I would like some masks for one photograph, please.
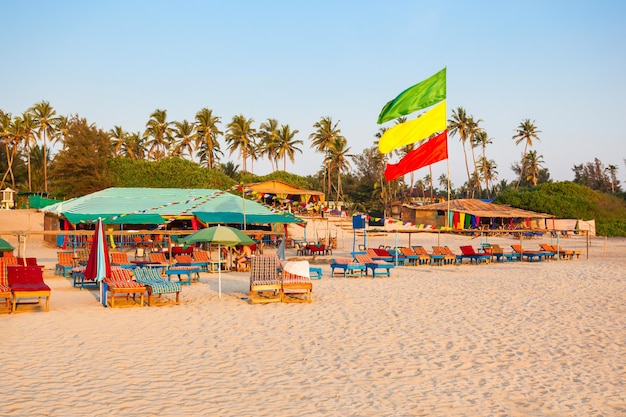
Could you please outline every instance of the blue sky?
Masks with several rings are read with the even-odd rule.
[[[311,151],[309,138],[314,123],[324,116],[331,116],[338,123],[354,154],[373,144],[377,117],[384,104],[405,89],[447,66],[448,113],[460,105],[477,118],[493,140],[486,154],[498,164],[498,179],[514,179],[510,164],[519,160],[524,147],[513,144],[514,129],[526,118],[534,120],[541,133],[535,147],[555,180],[573,180],[572,166],[598,158],[606,165],[617,164],[619,180],[626,181],[626,132],[620,127],[626,106],[626,47],[626,3],[611,1],[449,1],[445,2],[421,1],[238,1],[130,1],[3,2],[2,61],[0,68],[0,109],[17,115],[43,99],[49,101],[59,114],[78,114],[106,130],[120,124],[126,131],[143,131],[151,111],[166,108],[169,120],[193,120],[196,112],[206,106],[222,117],[222,131],[235,114],[254,119],[256,127],[270,117],[301,131],[296,137],[305,142],[293,165],[288,161],[288,170],[301,175],[312,174],[321,167],[322,156]],[[457,137],[449,141],[451,180],[458,187],[466,180],[462,149]],[[256,162],[253,171],[261,175],[271,172],[269,162]],[[445,161],[432,165],[435,178],[448,169]],[[238,155],[226,152],[222,161],[232,160],[242,165]],[[420,179],[429,173],[425,167],[414,174]]]

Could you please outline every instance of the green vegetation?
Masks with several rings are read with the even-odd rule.
[[[135,160],[124,158],[114,158],[109,161],[109,168],[112,186],[125,187],[170,188],[192,188],[227,189],[237,183],[222,172],[201,167],[196,163],[182,158],[172,157],[157,161]]]
[[[604,236],[626,236],[626,202],[621,198],[599,192],[573,182],[543,183],[536,187],[515,189],[510,187],[500,193],[496,199],[497,203],[505,204],[524,209],[551,214],[559,218],[564,218],[590,220],[594,219],[596,223],[596,234]]]

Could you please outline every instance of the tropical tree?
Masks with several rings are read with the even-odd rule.
[[[135,132],[126,134],[123,144],[122,155],[130,159],[141,160],[145,159],[148,152],[146,141],[143,137],[140,132]]]
[[[26,136],[23,123],[21,117],[17,116],[10,121],[8,126],[4,128],[3,139],[5,146],[5,152],[7,159],[7,169],[2,178],[1,187],[4,188],[4,184],[9,176],[12,188],[15,189],[16,187],[15,177],[13,169],[16,157],[18,153],[18,149],[25,140]]]
[[[532,150],[527,153],[524,158],[523,171],[526,175],[525,179],[534,186],[538,185],[537,184],[539,175],[540,175],[540,171],[543,167],[543,155],[538,155],[536,150]]]
[[[338,206],[338,202],[343,200],[343,194],[341,178],[343,172],[347,170],[350,166],[349,158],[353,157],[353,155],[348,154],[351,148],[347,146],[347,141],[343,136],[334,141],[329,148],[327,154],[327,164],[329,168],[329,173],[332,173],[333,169],[336,173],[337,177],[336,197],[335,199],[336,207]]]
[[[522,157],[521,170],[519,179],[516,188],[518,188],[525,174],[525,164],[528,147],[533,147],[533,140],[541,141],[538,135],[541,131],[536,126],[534,121],[531,122],[530,119],[524,119],[516,129],[514,134],[513,139],[516,145],[518,145],[523,142],[524,144],[524,151]]]
[[[283,158],[283,171],[286,171],[286,167],[287,157],[293,163],[295,159],[295,152],[299,152],[302,153],[302,150],[296,146],[298,145],[302,145],[304,141],[294,139],[295,135],[300,131],[296,129],[292,131],[288,125],[282,125],[278,131],[277,140],[277,147],[276,158],[278,159]]]
[[[220,148],[218,137],[224,133],[216,126],[222,122],[220,116],[214,116],[212,110],[207,108],[204,108],[197,112],[195,117],[196,125],[196,147],[198,150],[198,157],[201,164],[205,164],[209,169],[213,169],[216,161],[219,159],[218,154],[223,155]]]
[[[178,121],[174,121],[172,130],[173,136],[173,141],[172,156],[177,156],[182,157],[186,152],[193,161],[193,155],[196,139],[196,133],[194,124],[185,119],[182,122]]]
[[[28,190],[32,192],[32,178],[31,155],[31,150],[33,146],[36,146],[36,133],[37,124],[32,113],[28,112],[23,112],[21,117],[24,136],[23,137],[23,145],[27,156],[27,160]]]
[[[226,175],[231,178],[237,181],[238,181],[240,176],[239,165],[232,162],[232,161],[228,161],[225,163],[223,163],[219,165],[219,170]]]
[[[124,147],[127,136],[127,132],[125,132],[121,126],[116,125],[113,129],[110,129],[108,133],[113,145],[114,155],[121,156],[123,152]]]
[[[451,137],[453,137],[458,133],[461,142],[463,146],[464,156],[466,169],[468,180],[468,184],[471,184],[471,180],[466,148],[466,142],[470,139],[472,120],[471,116],[467,116],[466,110],[462,107],[458,107],[457,109],[453,109],[451,119],[448,120],[448,130]]]
[[[497,166],[494,160],[488,160],[485,156],[481,156],[478,162],[480,177],[484,180],[485,184],[485,188],[487,193],[487,198],[491,197],[490,196],[490,184],[497,179]]]
[[[609,174],[609,175],[611,182],[611,192],[614,194],[616,190],[616,183],[618,182],[616,174],[618,169],[617,165],[614,165],[610,164],[606,169],[606,170]]]
[[[338,126],[339,122],[333,123],[332,118],[328,116],[324,116],[312,126],[316,130],[308,136],[312,143],[312,147],[318,152],[325,154],[324,162],[325,174],[325,178],[328,182],[328,193],[331,193],[331,186],[330,171],[329,167],[330,159],[328,156],[332,146],[338,149],[335,142],[346,139],[341,135],[341,131]],[[326,186],[324,186],[324,192],[326,192]]]
[[[479,160],[478,164],[480,167],[480,171],[485,182],[485,188],[487,189],[487,193],[489,196],[489,176],[485,176],[485,172],[487,172],[487,165],[490,161],[486,157],[486,146],[493,143],[492,138],[489,138],[487,132],[481,128],[474,136],[473,139],[474,146],[481,147],[481,152],[482,156]]]
[[[243,171],[247,173],[247,160],[250,155],[255,153],[255,139],[257,135],[256,129],[251,126],[254,122],[253,118],[247,119],[241,114],[233,117],[232,121],[227,126],[227,132],[225,137],[231,156],[235,151],[239,151],[243,162]]]
[[[56,112],[52,107],[48,101],[42,101],[34,105],[29,111],[32,112],[37,124],[39,136],[43,143],[44,161],[43,169],[44,173],[44,192],[47,194],[48,190],[47,163],[48,159],[47,154],[47,141],[52,140],[55,136],[56,131],[55,126],[57,121]]]
[[[168,153],[172,140],[172,131],[171,122],[167,122],[167,111],[165,110],[156,109],[150,116],[150,118],[146,124],[146,129],[144,132],[143,136],[149,148],[148,153],[148,157],[154,160],[159,160],[168,155]]]
[[[266,155],[272,166],[274,171],[278,171],[278,148],[279,140],[278,136],[279,126],[279,122],[275,119],[269,118],[260,125],[260,129],[259,136],[260,140],[259,145],[259,151],[262,155]]]

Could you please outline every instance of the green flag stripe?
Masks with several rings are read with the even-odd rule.
[[[423,81],[407,89],[401,93],[394,99],[388,102],[383,108],[378,118],[378,125],[391,120],[400,117],[436,104],[446,98],[446,68],[445,68]]]

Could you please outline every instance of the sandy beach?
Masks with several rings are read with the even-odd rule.
[[[39,236],[26,240],[26,255],[37,257],[45,267],[45,282],[53,289],[49,313],[32,306],[20,306],[15,314],[0,313],[2,365],[0,416],[517,416],[626,416],[626,239],[590,238],[588,254],[586,239],[578,236],[560,240],[563,247],[585,250],[580,260],[564,261],[497,263],[486,265],[395,267],[390,278],[330,278],[329,256],[314,260],[323,270],[323,279],[313,281],[313,304],[248,304],[248,273],[222,273],[222,299],[218,298],[217,274],[202,273],[199,283],[183,287],[180,305],[167,304],[153,307],[102,308],[96,290],[74,288],[70,279],[53,275],[57,248],[45,245]],[[30,211],[0,212],[0,236],[16,245],[16,237],[1,233],[7,230],[43,230],[43,215]],[[460,244],[478,247],[479,239],[453,235],[413,234],[411,242],[429,248],[439,241],[457,251]],[[341,233],[335,255],[349,255],[354,240],[350,232]],[[370,246],[395,245],[394,234],[370,236]],[[489,240],[507,248],[519,241],[504,235]],[[535,249],[550,238],[526,240],[523,247]],[[401,234],[399,244],[406,245],[408,236]],[[287,257],[295,257],[295,250],[287,249]]]

